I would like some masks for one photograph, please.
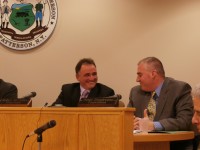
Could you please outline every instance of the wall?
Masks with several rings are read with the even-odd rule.
[[[18,51],[12,50],[0,45],[0,56],[1,62],[0,64],[1,74],[0,78],[16,84],[19,90],[19,97],[29,94],[32,91],[36,91],[37,95],[33,100],[33,106],[43,106],[45,102],[52,103],[57,97],[60,92],[62,84],[76,81],[74,68],[78,60],[84,57],[92,57],[96,62],[98,71],[99,81],[115,89],[115,92],[122,95],[124,103],[127,103],[131,87],[137,84],[135,80],[136,76],[137,62],[141,59],[148,56],[155,56],[161,59],[166,71],[166,75],[188,82],[193,86],[200,81],[200,71],[197,70],[200,63],[199,57],[200,41],[199,43],[200,35],[200,1],[194,0],[134,0],[57,0],[59,17],[56,28],[51,38],[41,46],[32,50],[24,51]]]

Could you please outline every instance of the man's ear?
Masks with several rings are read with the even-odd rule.
[[[157,74],[157,71],[155,70],[153,70],[151,74],[152,74],[152,77],[154,80]]]
[[[76,78],[79,82],[79,76],[77,72],[76,74]]]

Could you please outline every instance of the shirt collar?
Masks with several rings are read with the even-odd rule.
[[[164,81],[156,88],[156,90],[155,91],[158,97],[160,96],[161,89],[163,85]]]
[[[87,89],[84,89],[80,84],[80,95],[82,95],[82,93]],[[86,90],[89,92],[90,92],[90,90]]]

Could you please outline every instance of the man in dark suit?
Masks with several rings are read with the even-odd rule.
[[[76,74],[76,79],[80,82],[76,83],[66,84],[62,86],[61,92],[58,97],[56,101],[52,104],[53,106],[57,104],[61,104],[68,107],[77,107],[79,102],[85,93],[86,92],[87,94],[88,95],[83,98],[88,98],[103,97],[112,96],[115,94],[114,90],[107,86],[100,83],[97,83],[98,79],[96,66],[94,61],[92,59],[88,58],[82,58],[77,64],[75,68]]]
[[[6,82],[1,79],[0,80],[0,99],[17,99],[18,97],[18,92],[17,87],[13,84]]]
[[[147,57],[138,62],[138,66],[137,73],[137,77],[136,81],[140,83],[140,85],[136,86],[131,89],[128,106],[131,107],[135,107],[136,109],[134,121],[134,129],[139,129],[139,120],[144,117],[148,116],[149,110],[147,110],[148,106],[151,96],[152,92],[155,92],[157,96],[155,99],[156,113],[153,120],[149,120],[148,126],[148,130],[153,131],[186,131],[191,130],[191,122],[193,114],[193,104],[191,94],[191,89],[190,85],[184,82],[175,80],[171,78],[165,77],[165,72],[162,64],[160,60],[154,57]],[[171,146],[170,150],[176,150],[180,149],[181,150],[191,149],[192,150],[192,146],[191,141],[186,141],[182,142],[172,142],[170,146]]]

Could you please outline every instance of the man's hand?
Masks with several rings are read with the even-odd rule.
[[[148,120],[148,131],[152,131],[155,130],[154,124],[153,121],[149,120],[147,112],[147,109],[145,109],[144,112],[144,118],[148,118],[149,122]]]
[[[155,130],[154,124],[153,121],[149,120],[148,116],[147,111],[147,109],[145,109],[144,112],[144,118],[147,119],[148,119],[148,123],[147,121],[148,125],[148,131],[152,131]],[[133,116],[133,122],[134,130],[140,130],[140,128],[139,123],[141,119],[144,119],[142,118],[141,118]]]
[[[141,118],[133,116],[133,122],[134,130],[139,130],[139,121]]]

